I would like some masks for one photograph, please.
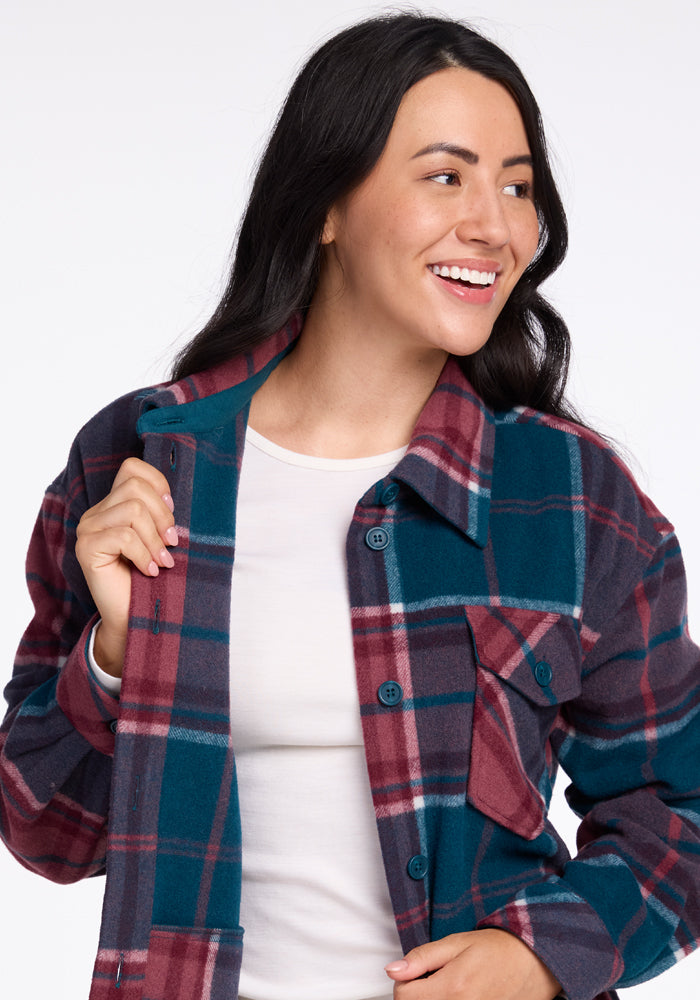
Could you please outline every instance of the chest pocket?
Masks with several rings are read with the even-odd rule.
[[[580,693],[581,650],[578,627],[574,619],[552,613],[516,608],[474,606],[465,608],[473,639],[477,664],[472,739],[467,790],[468,799],[481,812],[528,840],[534,839],[544,828],[553,772],[549,735],[563,703]]]

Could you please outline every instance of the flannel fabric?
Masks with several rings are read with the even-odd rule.
[[[686,627],[683,566],[673,529],[644,497],[606,444],[584,429],[527,409],[493,414],[475,394],[451,358],[417,424],[406,456],[358,501],[346,541],[358,686],[368,768],[385,866],[398,927],[405,949],[456,931],[492,926],[519,934],[554,971],[571,1000],[586,1000],[655,975],[692,949],[700,936],[700,670]],[[121,398],[79,433],[66,469],[47,492],[28,555],[28,581],[37,612],[20,645],[0,745],[0,829],[20,863],[56,881],[68,882],[106,871],[105,906],[90,1000],[230,1000],[235,997],[242,944],[239,910],[241,842],[229,716],[228,628],[237,482],[249,400],[300,331],[297,319],[253,352],[203,374]],[[84,652],[96,613],[73,552],[80,515],[109,491],[117,467],[132,454],[162,469],[171,486],[180,538],[175,568],[149,580],[135,572],[122,693],[118,703],[90,676]],[[572,779],[567,798],[583,820],[573,861],[546,816],[557,765]]]

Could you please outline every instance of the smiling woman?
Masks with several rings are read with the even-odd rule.
[[[0,744],[1,834],[22,865],[62,883],[106,872],[105,903],[90,1000],[360,1000],[534,1000],[612,998],[615,987],[650,979],[700,940],[700,692],[697,650],[686,631],[683,569],[674,532],[606,443],[574,419],[564,396],[569,346],[567,327],[539,292],[566,249],[566,222],[549,167],[537,104],[515,63],[499,48],[459,22],[402,13],[348,27],[311,56],[295,81],[262,159],[241,228],[228,288],[209,323],[177,359],[172,382],[127,394],[104,409],[79,432],[65,470],[48,489],[27,562],[36,612],[20,647]],[[569,802],[582,821],[573,860],[548,815],[557,766],[570,775]]]
[[[413,87],[436,89],[429,77],[451,69],[466,70],[479,94],[488,92],[490,103],[500,96],[502,124],[516,133],[522,148],[503,150],[502,168],[531,166],[527,181],[539,224],[538,252],[508,296],[499,296],[501,310],[481,350],[467,353],[461,366],[487,403],[504,409],[519,402],[570,418],[574,414],[563,397],[569,358],[569,335],[557,312],[540,296],[539,287],[561,262],[567,247],[566,220],[549,164],[539,111],[534,98],[518,67],[503,51],[473,31],[452,37],[447,20],[408,17],[366,21],[335,37],[315,54],[293,85],[258,170],[247,213],[243,219],[229,285],[211,321],[180,356],[173,372],[177,378],[212,365],[232,353],[251,347],[279,327],[294,310],[309,308],[330,255],[323,253],[323,232],[354,190],[363,190],[375,165],[378,172],[398,114],[404,103],[416,110],[419,102],[410,95]],[[420,161],[430,147],[460,147],[472,163],[457,155],[459,168],[474,167],[474,184],[482,183],[484,168],[478,169],[478,152],[430,129],[427,135],[416,121],[417,145],[403,154]],[[465,130],[465,116],[459,105],[461,95],[442,85],[440,98],[433,97],[433,105],[448,99],[457,135]],[[470,104],[477,117],[464,134],[480,128],[495,142],[495,132],[473,93]],[[376,32],[383,31],[394,55],[388,65]],[[412,288],[403,286],[396,299],[412,294]],[[448,175],[456,177],[453,161]],[[402,212],[412,204],[408,195]]]

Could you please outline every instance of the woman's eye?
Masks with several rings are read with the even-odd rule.
[[[441,184],[448,185],[454,185],[458,183],[459,179],[457,173],[450,171],[444,171],[439,173],[431,175],[430,179],[436,181]]]
[[[522,199],[530,196],[531,192],[531,185],[527,182],[514,182],[504,187],[504,193],[514,197]]]

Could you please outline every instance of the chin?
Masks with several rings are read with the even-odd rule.
[[[451,336],[446,336],[440,339],[440,345],[441,349],[452,355],[459,357],[466,357],[474,354],[480,350],[487,342],[491,333],[491,327],[489,330],[479,335],[473,334],[466,336],[463,330]]]

